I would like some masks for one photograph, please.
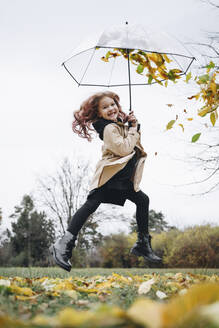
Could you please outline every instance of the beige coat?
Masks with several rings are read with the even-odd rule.
[[[142,177],[144,165],[145,160],[147,156],[140,142],[140,130],[138,133],[135,128],[131,127],[130,128],[122,123],[118,122],[116,123],[112,123],[105,126],[103,134],[103,139],[104,143],[102,147],[102,159],[97,163],[94,175],[89,188],[90,191],[103,185],[114,175],[119,171],[123,169],[127,163],[134,155],[136,149],[137,155],[137,160],[135,168],[131,180],[133,181],[134,189],[136,192],[140,190],[139,186]]]

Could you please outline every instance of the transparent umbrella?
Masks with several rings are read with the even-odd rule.
[[[75,49],[69,58],[64,61],[62,65],[79,86],[89,86],[112,87],[129,86],[130,112],[131,110],[131,86],[146,85],[158,83],[167,85],[169,80],[175,82],[181,75],[186,74],[195,58],[185,47],[182,43],[175,38],[164,32],[159,30],[150,29],[138,24],[136,25],[129,25],[127,21],[124,26],[112,26],[97,35],[90,36]]]

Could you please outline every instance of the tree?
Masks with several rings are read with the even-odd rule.
[[[149,219],[148,223],[149,229],[150,230],[156,233],[160,233],[160,232],[169,230],[174,228],[174,227],[167,225],[169,224],[165,221],[164,216],[162,212],[157,212],[153,210],[150,210],[149,213]],[[130,231],[131,233],[136,232],[138,231],[136,219],[136,213],[135,215],[134,213],[133,218],[130,223]]]
[[[218,120],[219,94],[219,31],[207,31],[202,42],[187,42],[192,49],[197,59],[196,74],[187,73],[186,80],[190,89],[193,85],[196,91],[192,91],[191,96],[187,98],[196,102],[192,104],[198,108],[196,117],[191,117],[193,116],[188,109],[184,109],[183,114],[177,113],[176,118],[171,120],[167,125],[167,129],[171,129],[177,125],[176,122],[181,126],[182,130],[189,125],[192,130],[196,125],[197,130],[191,140],[195,144],[188,145],[187,149],[191,148],[191,153],[188,152],[187,157],[180,160],[189,164],[189,169],[196,167],[195,173],[198,175],[194,182],[193,181],[180,186],[195,186],[200,183],[202,188],[202,193],[192,192],[196,195],[202,195],[217,190],[219,185],[219,146],[218,135],[219,131]],[[205,0],[200,0],[205,4],[218,10],[219,6],[213,1]],[[207,130],[207,134],[202,132]],[[197,106],[198,102],[202,104]],[[194,125],[190,125],[193,121]]]
[[[55,233],[53,224],[51,220],[47,219],[45,213],[40,213],[35,210],[34,203],[32,199],[29,195],[25,195],[23,198],[20,206],[16,206],[14,213],[10,216],[16,220],[16,221],[12,223],[12,232],[9,236],[9,241],[11,245],[13,258],[10,261],[12,265],[19,265],[26,266],[39,265],[43,266],[48,265],[48,249],[51,244],[54,240]]]
[[[99,263],[97,263],[100,267],[115,268],[121,267],[126,268],[144,266],[145,268],[145,261],[135,256],[130,255],[130,250],[134,243],[130,237],[130,236],[123,233],[113,234],[104,237],[100,245],[99,244],[96,250],[99,257]],[[92,265],[92,259],[91,262]]]
[[[0,207],[0,228],[2,224],[2,210]],[[2,234],[1,232],[0,239],[0,244],[2,239]]]
[[[56,226],[58,226],[58,235],[63,234],[75,212],[80,208],[85,201],[88,193],[88,188],[93,168],[89,160],[77,157],[71,163],[68,158],[64,158],[55,174],[44,177],[38,180],[39,186],[36,196],[40,205],[44,208],[48,215],[53,221]],[[74,251],[72,260],[74,265],[86,265],[85,257],[86,251],[101,241],[102,235],[98,230],[99,222],[106,219],[107,215],[104,215],[103,211],[98,210],[90,216],[78,234],[76,249]]]
[[[185,82],[189,84],[189,94],[192,85],[196,88],[196,93],[186,98],[194,101],[202,103],[198,107],[196,119],[201,117],[206,117],[210,119],[210,124],[214,127],[218,119],[219,95],[219,31],[207,31],[205,37],[205,41],[186,42],[192,50],[199,64],[195,69],[197,74],[193,74],[191,70],[186,76]],[[176,119],[173,119],[166,125],[167,131],[178,124],[175,123],[178,122],[184,132],[184,122],[193,121],[193,117],[185,117],[179,122],[180,115],[176,114]],[[219,5],[213,1],[207,0],[200,0],[205,4],[219,10]],[[192,136],[192,142],[196,142],[200,137],[202,133],[199,132]],[[193,71],[195,65],[191,66]],[[205,124],[206,128],[209,125]],[[187,113],[186,109],[184,113]]]
[[[57,170],[53,175],[48,175],[44,177],[38,179],[38,184],[39,186],[37,194],[37,199],[39,202],[45,209],[49,216],[58,227],[60,233],[64,232],[73,215],[83,202],[86,193],[88,188],[89,177],[89,173],[91,169],[90,163],[88,160],[80,159],[76,159],[71,163],[68,158],[64,158]]]

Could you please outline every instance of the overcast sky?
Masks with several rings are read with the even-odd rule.
[[[19,204],[24,194],[34,191],[36,184],[36,177],[53,172],[62,158],[66,156],[73,159],[76,151],[80,151],[95,162],[101,157],[101,143],[98,138],[91,144],[75,135],[71,131],[72,114],[89,95],[102,89],[95,87],[77,87],[61,66],[62,62],[71,55],[71,51],[88,35],[103,30],[109,26],[123,24],[126,20],[131,24],[139,23],[163,29],[181,39],[193,42],[203,40],[206,31],[218,31],[218,15],[214,8],[199,0],[161,0],[153,1],[141,0],[137,1],[117,0],[106,1],[98,0],[89,1],[51,0],[1,0],[0,5],[0,88],[1,92],[0,103],[0,125],[1,164],[0,177],[0,206],[3,210],[4,224],[9,221],[8,215],[12,213],[14,206]],[[190,197],[191,192],[202,192],[202,185],[196,185],[194,190],[175,186],[198,179],[201,173],[195,168],[190,169],[184,162],[176,160],[175,157],[186,158],[191,147],[188,142],[191,138],[192,132],[199,132],[195,123],[192,131],[189,127],[183,135],[180,128],[170,132],[164,132],[166,123],[173,118],[177,111],[182,112],[184,107],[194,110],[185,95],[188,90],[181,84],[165,89],[160,86],[133,87],[133,106],[136,115],[142,126],[142,142],[148,155],[141,188],[150,197],[152,209],[163,212],[168,222],[180,226],[211,222],[218,223],[218,192],[200,197]],[[128,111],[128,90],[123,88],[113,88],[121,96],[121,104],[124,110]],[[123,211],[134,211],[135,206],[127,201]],[[174,103],[176,109],[171,110],[165,104]]]

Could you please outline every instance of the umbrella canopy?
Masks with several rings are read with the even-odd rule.
[[[161,79],[163,75],[161,69],[162,63],[159,64],[159,55],[165,65],[168,64],[165,73],[176,70],[179,75],[185,74],[195,58],[190,54],[183,44],[163,31],[153,30],[140,25],[130,25],[126,22],[125,26],[112,26],[101,33],[89,37],[76,48],[68,59],[62,63],[65,68],[78,85],[85,86],[115,87],[122,86],[129,86],[130,96],[130,111],[131,109],[131,85],[145,85],[155,83],[162,83],[166,78]],[[146,68],[144,60],[143,68],[138,66],[141,62],[141,58],[145,57],[149,65]],[[159,69],[159,79],[154,77],[153,72]],[[157,59],[151,56],[156,53]]]

